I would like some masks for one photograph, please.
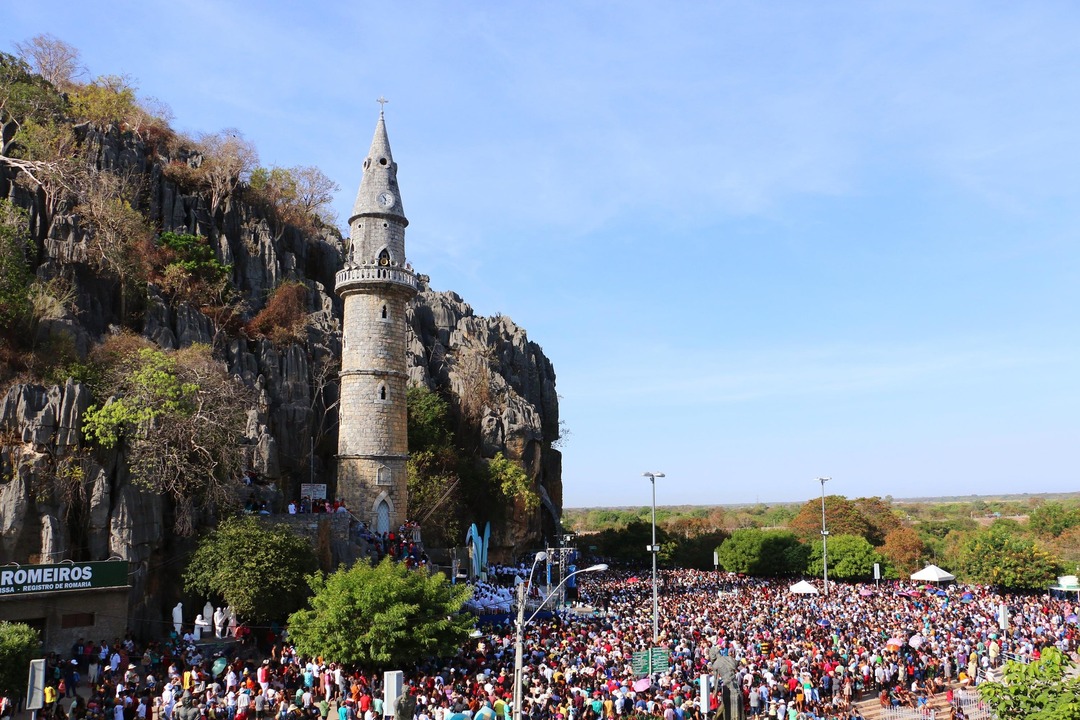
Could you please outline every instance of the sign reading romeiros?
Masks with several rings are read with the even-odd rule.
[[[52,565],[0,566],[0,596],[18,594],[126,586],[128,582],[128,561],[104,561],[102,562],[68,563]]]

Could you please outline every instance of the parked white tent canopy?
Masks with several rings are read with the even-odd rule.
[[[819,590],[813,585],[806,580],[802,580],[790,587],[790,592],[796,594],[819,594]]]
[[[910,576],[912,580],[927,582],[946,582],[955,580],[955,575],[951,574],[935,565],[931,564],[923,569],[915,573]]]

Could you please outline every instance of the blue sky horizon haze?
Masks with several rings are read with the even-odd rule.
[[[406,3],[197,0],[85,3],[41,0],[0,6],[0,51],[47,32],[79,49],[90,76],[129,73],[143,95],[169,103],[177,130],[194,135],[237,127],[258,149],[264,166],[316,165],[342,187],[334,206],[344,226],[384,95],[389,137],[399,169],[409,261],[439,290],[456,290],[481,316],[502,313],[524,328],[554,364],[567,436],[563,449],[564,506],[644,506],[651,500],[646,471],[663,471],[656,498],[660,505],[800,501],[819,496],[818,475],[832,476],[827,492],[849,496],[925,496],[1080,491],[1080,201],[1080,6],[1064,2],[549,2]]]

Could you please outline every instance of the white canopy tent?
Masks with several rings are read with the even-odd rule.
[[[790,587],[789,591],[794,594],[819,594],[819,590],[813,585],[806,580],[802,580]]]
[[[929,564],[923,569],[915,573],[910,576],[912,580],[927,582],[947,582],[955,580],[955,575],[951,574],[937,566],[933,564]]]

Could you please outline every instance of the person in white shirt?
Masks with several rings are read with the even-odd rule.
[[[235,689],[235,682],[231,683],[227,683],[228,690],[225,696],[225,703],[227,715],[227,720],[234,720],[237,709],[237,695]],[[235,673],[230,673],[235,679]]]

